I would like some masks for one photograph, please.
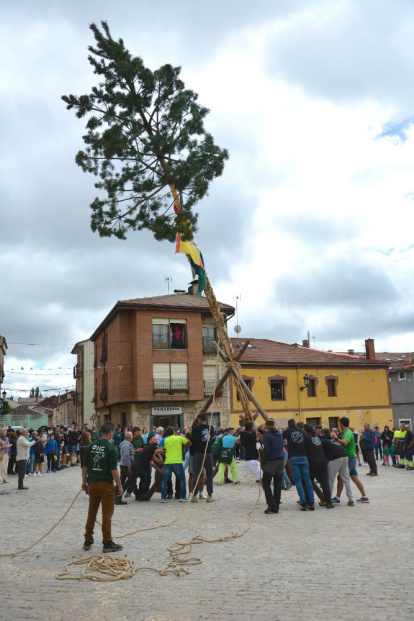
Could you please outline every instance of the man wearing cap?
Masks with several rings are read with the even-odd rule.
[[[283,438],[281,433],[276,429],[274,419],[269,417],[262,426],[265,432],[263,435],[263,447],[262,451],[263,469],[263,488],[265,495],[267,504],[267,508],[264,512],[267,514],[278,514],[281,494],[281,484],[284,468],[284,461]],[[273,492],[270,486],[273,480]]]

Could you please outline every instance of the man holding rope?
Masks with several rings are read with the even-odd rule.
[[[123,546],[112,542],[111,525],[114,508],[115,493],[114,480],[117,486],[117,496],[122,499],[123,489],[118,470],[118,450],[111,441],[115,430],[115,425],[108,420],[102,427],[102,437],[92,442],[86,447],[82,471],[82,487],[89,495],[89,506],[87,522],[85,528],[85,535],[84,550],[89,550],[94,542],[93,535],[96,518],[100,506],[102,502],[102,519],[103,553],[114,552],[122,550]]]

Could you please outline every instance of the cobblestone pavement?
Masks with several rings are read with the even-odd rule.
[[[317,507],[314,513],[298,511],[296,488],[283,493],[281,510],[278,515],[266,515],[263,494],[254,513],[253,525],[245,536],[225,542],[197,545],[191,555],[202,558],[202,564],[190,567],[190,575],[179,577],[172,575],[163,577],[149,571],[138,572],[130,579],[117,582],[59,581],[55,578],[72,554],[87,555],[101,552],[99,526],[95,533],[96,543],[90,553],[82,550],[84,526],[88,501],[82,493],[66,518],[51,534],[32,550],[12,558],[0,558],[0,583],[2,587],[0,620],[21,620],[132,619],[142,621],[242,620],[259,619],[265,621],[368,620],[414,619],[414,595],[412,575],[414,473],[379,466],[378,478],[366,477],[367,468],[359,468],[372,503],[348,508],[345,496],[333,511]],[[177,541],[186,541],[200,533],[207,538],[215,538],[241,530],[247,525],[247,513],[257,500],[258,488],[241,462],[239,468],[242,484],[238,486],[227,485],[215,488],[216,502],[184,505],[175,500],[161,505],[158,493],[148,504],[129,499],[128,506],[116,507],[113,530],[114,540],[124,544],[124,551],[113,556],[130,558],[139,566],[164,567],[170,558],[166,547]],[[28,491],[17,491],[17,477],[11,476],[9,485],[0,485],[0,510],[1,552],[15,551],[35,541],[60,518],[80,487],[80,468],[73,468],[54,474],[27,478]],[[185,512],[173,526],[117,539],[116,535],[138,528],[168,522],[185,506]]]

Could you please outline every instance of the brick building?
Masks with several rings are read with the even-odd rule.
[[[191,423],[224,372],[224,364],[218,360],[211,343],[216,337],[216,330],[206,298],[192,294],[191,287],[189,292],[121,301],[116,304],[91,337],[94,347],[94,399],[98,425],[109,419],[124,426],[132,424],[144,427],[176,425],[182,428]],[[210,409],[214,424],[228,425],[230,421],[230,405],[228,392],[226,388]],[[234,315],[234,307],[219,302],[220,308],[227,318]]]

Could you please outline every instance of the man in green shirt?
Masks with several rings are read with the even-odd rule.
[[[145,445],[145,442],[143,437],[142,436],[142,432],[140,428],[138,427],[133,427],[132,432],[133,436],[132,440],[132,444],[135,451],[138,449],[143,449]]]
[[[111,529],[112,516],[114,511],[114,502],[116,493],[114,485],[114,480],[117,486],[117,496],[122,498],[123,490],[118,470],[118,450],[112,442],[115,426],[112,422],[106,421],[102,427],[102,437],[92,442],[86,447],[82,470],[82,487],[89,495],[89,505],[88,516],[85,528],[85,535],[84,550],[89,550],[94,542],[93,535],[96,518],[99,508],[102,502],[102,521],[103,549],[104,553],[122,550],[123,546],[112,542]]]
[[[340,420],[340,424],[342,435],[342,439],[335,435],[334,439],[340,443],[344,447],[348,457],[348,465],[350,477],[361,493],[361,498],[356,501],[362,504],[368,504],[370,499],[366,496],[364,487],[358,476],[358,473],[356,468],[357,462],[355,439],[354,435],[349,428],[349,417],[342,417]],[[332,500],[332,502],[339,503],[341,494],[343,489],[343,480],[338,476],[337,485],[337,494]]]
[[[167,486],[173,472],[174,472],[180,482],[180,502],[187,502],[186,487],[186,482],[182,459],[182,450],[184,444],[192,445],[191,441],[187,438],[180,435],[175,435],[174,428],[168,427],[166,431],[166,436],[163,442],[163,449],[165,453],[164,472],[161,488],[161,502],[164,503],[167,501]]]

